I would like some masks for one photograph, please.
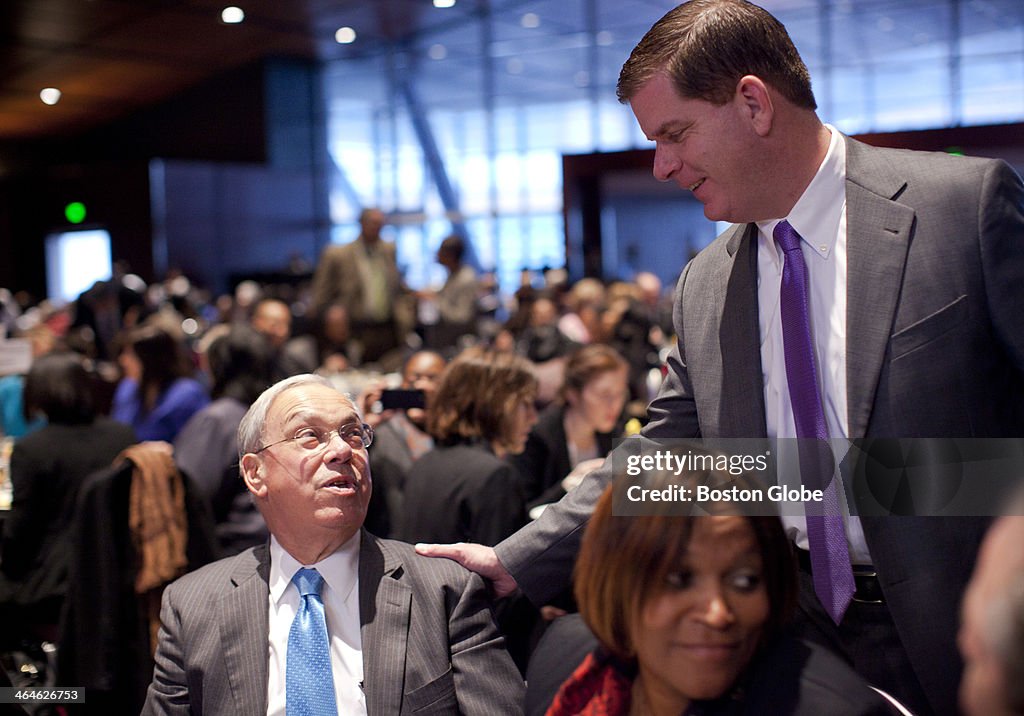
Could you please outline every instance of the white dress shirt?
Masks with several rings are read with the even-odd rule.
[[[846,360],[847,237],[846,224],[846,149],[844,139],[835,128],[827,125],[831,133],[830,147],[815,176],[786,218],[802,239],[801,246],[809,278],[809,316],[825,418],[834,448],[848,443]],[[773,238],[773,230],[782,218],[758,223],[758,298],[765,409],[768,437],[791,438],[797,436],[787,380],[779,303],[784,257]],[[853,564],[869,564],[870,560],[859,518],[846,518],[846,529]],[[783,508],[790,516],[783,517],[787,532],[799,547],[807,550],[806,519],[801,516],[792,516],[794,505]],[[785,455],[779,455],[780,463],[785,463]]]
[[[365,696],[362,689],[363,671],[358,595],[358,573],[360,537],[358,532],[338,550],[316,564],[303,565],[293,557],[272,536],[270,546],[269,641],[268,716],[286,716],[286,679],[287,645],[289,632],[301,599],[297,587],[290,581],[296,572],[303,567],[316,569],[324,579],[320,597],[324,606],[330,645],[331,664],[338,712],[345,714],[367,714]]]

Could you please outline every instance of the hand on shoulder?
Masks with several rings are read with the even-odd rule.
[[[500,598],[512,594],[518,587],[516,581],[501,563],[492,547],[471,543],[441,544],[426,544],[420,543],[415,545],[416,552],[422,556],[447,558],[457,562],[465,568],[482,576],[490,582],[496,596]]]

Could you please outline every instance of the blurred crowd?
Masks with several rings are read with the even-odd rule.
[[[670,295],[652,273],[609,284],[590,278],[570,284],[563,270],[524,271],[520,288],[502,299],[493,282],[464,263],[465,243],[456,235],[443,240],[436,257],[449,276],[443,285],[413,292],[396,269],[393,246],[379,238],[383,214],[367,209],[356,242],[327,248],[313,271],[281,284],[241,280],[230,294],[214,296],[177,270],[149,285],[123,265],[64,306],[0,290],[0,322],[6,359],[0,362],[0,430],[6,448],[2,479],[7,489],[0,554],[0,654],[28,654],[29,644],[59,643],[59,664],[37,653],[40,675],[94,686],[93,702],[117,711],[138,705],[155,634],[122,623],[119,648],[143,653],[143,667],[125,668],[125,654],[104,660],[88,649],[89,625],[124,618],[80,609],[75,594],[95,592],[103,579],[124,586],[149,542],[176,541],[175,530],[189,533],[173,560],[153,550],[164,583],[204,562],[265,542],[269,533],[238,474],[237,428],[245,411],[266,387],[288,376],[317,372],[352,397],[377,435],[370,452],[374,488],[365,526],[375,535],[410,541],[471,541],[492,545],[514,532],[575,486],[612,448],[612,440],[640,430],[647,402],[661,383],[661,359],[672,338]],[[548,620],[575,608],[570,593],[539,611],[523,599],[501,606],[498,617],[521,670]],[[110,610],[146,611],[152,599],[141,587],[107,600]],[[176,475],[172,491],[139,493],[147,478],[166,470]]]

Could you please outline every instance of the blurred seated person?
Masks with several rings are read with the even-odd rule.
[[[143,326],[128,332],[118,360],[124,375],[115,390],[110,417],[132,426],[139,441],[160,441],[173,442],[180,430],[190,418],[210,401],[206,388],[196,378],[183,344],[168,331],[154,324]]]
[[[558,327],[559,314],[556,302],[545,294],[535,297],[529,309],[529,322],[520,335],[517,348],[520,353],[535,363],[541,363],[565,356],[575,350],[579,345],[561,332]]]
[[[966,716],[1018,716],[1024,713],[1024,548],[1024,497],[1018,497],[1009,511],[992,525],[986,535],[962,604],[962,619],[958,642],[965,666],[960,686],[960,704]]]
[[[372,414],[366,409],[367,421],[374,425],[375,435],[374,443],[369,452],[375,487],[367,518],[367,528],[375,534],[386,537],[397,531],[403,511],[406,478],[414,462],[434,447],[433,439],[426,431],[426,409],[419,407],[386,409],[379,416],[379,422],[372,420]],[[424,404],[432,399],[446,364],[443,356],[433,351],[420,351],[410,355],[403,367],[400,389],[422,391]],[[363,405],[372,405],[382,398],[382,383],[363,394]]]
[[[55,352],[36,358],[26,378],[24,394],[26,416],[45,416],[48,424],[15,442],[10,460],[10,474],[13,490],[11,510],[4,518],[0,566],[4,578],[0,588],[0,599],[5,605],[0,623],[15,629],[19,623],[8,610],[14,608],[19,616],[34,624],[56,624],[67,587],[72,518],[80,487],[88,475],[111,464],[121,451],[135,443],[136,436],[128,425],[97,415],[94,409],[93,383],[79,356],[69,352]]]
[[[174,441],[174,459],[179,469],[189,475],[212,507],[218,541],[224,554],[235,554],[251,546],[265,542],[268,536],[266,525],[251,499],[238,472],[237,431],[242,418],[252,403],[271,383],[272,352],[265,338],[245,324],[234,324],[227,333],[210,342],[205,355],[212,382],[211,391],[212,402],[190,418]]]
[[[516,469],[504,458],[522,451],[537,417],[535,406],[537,383],[529,361],[513,353],[493,352],[475,346],[460,353],[447,367],[427,408],[427,428],[436,446],[417,460],[407,474],[399,538],[409,542],[472,542],[492,546],[514,532],[526,522],[525,501]],[[497,609],[499,625],[507,641],[507,647],[520,671],[525,670],[531,634],[538,614],[524,597],[504,601]]]
[[[641,515],[612,515],[615,492],[633,484],[656,491],[670,486],[751,487],[755,484],[725,471],[703,471],[653,472],[609,487],[600,498],[584,535],[574,575],[574,589],[582,618],[596,639],[596,647],[578,667],[563,655],[579,651],[555,621],[535,653],[529,671],[530,704],[544,701],[537,692],[558,672],[576,667],[551,704],[547,715],[658,716],[764,716],[845,716],[894,713],[886,700],[867,685],[845,661],[822,647],[787,636],[785,628],[795,609],[798,590],[796,564],[780,519],[771,513],[770,503],[703,503],[686,508],[686,502],[647,502]]]
[[[304,366],[314,365],[317,371],[330,374],[343,372],[359,364],[358,344],[352,341],[350,323],[346,307],[340,303],[331,303],[314,317],[312,329],[312,333],[295,337],[288,342],[288,352]]]
[[[41,415],[26,417],[23,398],[25,375],[21,373],[13,373],[0,377],[0,436],[18,438],[41,427],[45,422],[45,417]],[[36,325],[21,332],[16,337],[29,340],[30,352],[33,360],[54,350],[58,343],[57,337],[47,324],[41,322]]]
[[[650,320],[652,327],[649,337],[652,344],[659,347],[665,345],[674,336],[674,327],[672,321],[673,302],[671,292],[667,293],[663,291],[662,282],[658,276],[650,272],[638,272],[633,279],[637,289],[638,310]]]
[[[292,312],[288,304],[281,300],[273,298],[265,298],[256,303],[249,324],[267,339],[273,351],[273,379],[278,380],[297,374],[314,372],[319,366],[318,357],[305,346],[305,341],[290,340],[292,327]]]
[[[551,403],[555,398],[562,383],[566,356],[578,348],[579,344],[571,340],[560,331],[557,324],[559,317],[558,306],[555,300],[545,293],[539,293],[529,303],[527,324],[518,336],[515,345],[515,351],[524,356],[533,363],[538,382],[538,406],[543,407]]]
[[[436,446],[414,463],[406,479],[404,507],[399,534],[401,539],[410,542],[474,542],[492,546],[512,533],[525,523],[525,502],[515,468],[502,458],[523,451],[530,430],[536,421],[535,399],[537,382],[529,362],[517,355],[470,348],[455,358],[444,372],[427,412],[427,429]]]
[[[255,401],[239,426],[240,471],[272,534],[269,543],[203,567],[177,580],[164,591],[156,663],[143,714],[334,714],[382,716],[397,714],[520,714],[523,685],[497,633],[483,581],[454,562],[421,558],[408,545],[377,538],[363,528],[372,483],[367,454],[373,435],[354,404],[323,376],[299,375],[273,385]]]
[[[604,309],[605,293],[604,286],[599,279],[587,277],[579,280],[564,295],[563,300],[566,310],[558,321],[558,329],[570,339],[580,344],[587,344],[600,341],[603,336],[601,318]]]
[[[630,399],[646,405],[653,397],[648,385],[649,370],[660,366],[659,350],[662,344],[657,341],[665,336],[652,319],[650,309],[643,303],[641,287],[633,282],[617,282],[609,286],[607,307],[602,317],[603,331],[608,343],[623,355],[630,366]],[[656,280],[651,274],[644,274]]]
[[[521,474],[528,509],[559,500],[580,474],[575,474],[569,484],[565,484],[566,478],[579,466],[595,468],[612,449],[612,441],[622,434],[622,413],[628,394],[628,364],[614,349],[602,344],[592,344],[581,348],[568,357],[558,400],[544,410],[530,434],[523,452],[510,458]]]

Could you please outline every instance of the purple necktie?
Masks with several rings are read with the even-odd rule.
[[[836,624],[840,623],[855,591],[853,575],[833,474],[831,454],[828,448],[829,433],[823,410],[816,370],[808,309],[808,275],[801,248],[801,237],[786,220],[775,227],[774,238],[785,256],[780,293],[780,306],[787,380],[795,422],[802,482],[810,489],[822,489],[824,498],[822,502],[805,501],[806,519],[814,586],[820,601]]]

